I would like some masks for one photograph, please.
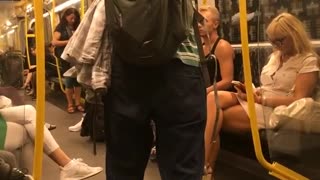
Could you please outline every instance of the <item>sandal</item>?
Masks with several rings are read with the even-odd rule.
[[[80,105],[77,105],[75,106],[78,111],[83,112],[85,111],[83,107],[81,106],[83,105],[78,104]]]
[[[203,178],[202,179],[210,180],[214,180],[214,177],[212,169],[210,165],[206,165],[205,167],[204,165]]]
[[[205,167],[204,165],[204,169],[203,174],[204,176],[212,174],[212,167],[211,169],[210,165],[206,165]]]
[[[68,105],[67,112],[70,113],[74,113],[75,111],[74,106],[72,105]]]
[[[156,146],[155,146],[151,149],[150,156],[150,160],[152,161],[156,161]]]

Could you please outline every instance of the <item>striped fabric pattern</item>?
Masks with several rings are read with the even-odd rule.
[[[198,50],[196,41],[193,28],[190,29],[190,34],[186,40],[182,43],[178,49],[178,50],[175,57],[181,59],[184,64],[185,62],[185,64],[198,67],[200,59],[199,58]]]

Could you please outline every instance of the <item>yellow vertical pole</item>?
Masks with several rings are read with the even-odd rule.
[[[52,8],[50,14],[51,12],[51,17],[50,15],[51,19],[51,25],[52,37],[53,35],[54,29],[56,20],[55,16],[56,18],[55,13],[55,8],[56,4],[55,0],[52,0]]]
[[[83,18],[85,11],[85,0],[81,0],[80,3],[80,4],[81,12],[80,10],[81,20]]]
[[[25,46],[26,52],[27,62],[29,67],[31,66],[30,59],[29,49],[28,38],[28,18],[26,6],[25,4],[25,22],[24,20],[25,24],[24,22],[25,32]]]
[[[41,180],[42,174],[43,147],[43,143],[45,111],[45,63],[44,58],[45,60],[44,49],[44,36],[43,5],[43,1],[38,0],[34,0],[35,26],[36,42],[37,68],[36,75],[37,91],[36,98],[37,96],[36,105],[37,109],[36,120],[36,129],[35,148],[33,166],[33,175],[35,180]]]

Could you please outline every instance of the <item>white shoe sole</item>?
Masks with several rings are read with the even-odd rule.
[[[98,168],[97,166],[96,171],[93,172],[85,176],[72,178],[62,178],[59,180],[82,180],[96,175],[100,173],[101,171],[102,173],[103,168]]]
[[[83,121],[83,117],[76,125],[68,127],[69,131],[73,132],[77,132],[81,130],[82,123]]]
[[[77,132],[81,130],[81,127],[76,127],[72,126],[67,129],[72,132]]]

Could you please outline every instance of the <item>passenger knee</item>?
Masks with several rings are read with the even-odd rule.
[[[36,112],[35,108],[31,105],[25,105],[25,114],[30,116],[31,115],[35,115],[36,113]]]

